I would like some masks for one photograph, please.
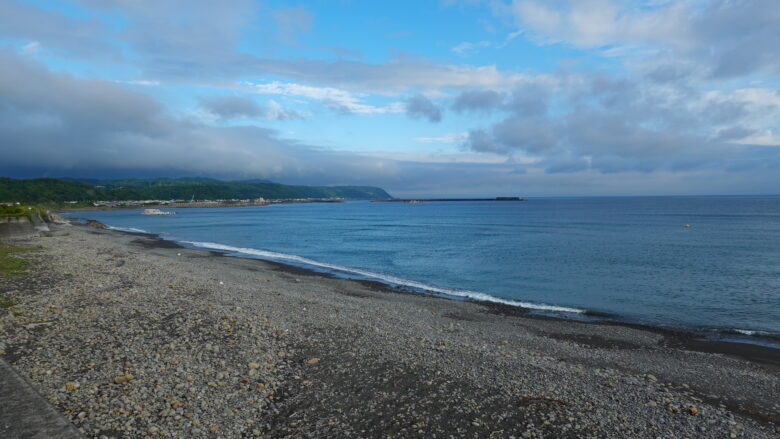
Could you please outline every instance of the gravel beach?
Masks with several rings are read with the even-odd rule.
[[[335,437],[606,438],[780,438],[780,356],[776,350],[744,345],[698,342],[680,333],[630,325],[586,323],[530,316],[519,309],[481,303],[447,300],[395,291],[377,283],[338,279],[270,262],[229,257],[213,252],[185,249],[152,236],[127,234],[93,227],[55,225],[50,234],[13,238],[10,244],[38,249],[18,255],[32,261],[28,275],[0,277],[0,293],[19,304],[0,311],[0,354],[87,437],[144,438]]]

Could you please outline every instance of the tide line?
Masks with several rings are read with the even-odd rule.
[[[310,266],[323,268],[350,274],[354,274],[369,278],[380,280],[390,284],[406,286],[421,290],[446,296],[497,303],[529,309],[554,312],[582,314],[587,311],[581,309],[559,306],[518,301],[498,298],[487,294],[473,291],[442,288],[425,284],[419,282],[398,277],[340,265],[322,262],[299,256],[251,248],[235,247],[211,242],[189,241],[180,241],[181,243],[200,248],[225,251],[237,254],[284,261],[290,261]]]

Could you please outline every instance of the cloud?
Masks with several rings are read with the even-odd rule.
[[[427,143],[447,143],[460,144],[467,140],[469,135],[465,132],[461,133],[454,133],[446,134],[442,136],[434,137],[419,137],[415,139],[415,140]]]
[[[281,76],[309,84],[341,88],[347,90],[387,95],[415,89],[470,88],[483,88],[506,89],[525,79],[526,75],[500,72],[496,66],[462,66],[433,63],[425,59],[402,57],[397,57],[385,63],[371,63],[342,60],[333,61],[304,59],[289,60],[275,59],[256,59],[247,67],[250,71]]]
[[[516,88],[507,102],[506,107],[510,110],[528,117],[544,116],[547,112],[547,102],[549,98],[549,92],[546,87],[535,85],[527,85]]]
[[[75,55],[89,59],[100,59],[117,61],[122,60],[123,56],[119,47],[107,42],[114,33],[102,22],[93,18],[75,18],[66,16],[32,6],[10,0],[0,2],[0,38],[26,41],[25,50],[29,52],[35,52],[43,48],[50,49],[65,55]]]
[[[484,48],[495,48],[500,49],[506,47],[513,40],[522,34],[522,31],[515,31],[507,34],[501,42],[484,41],[474,42],[467,42],[469,41],[462,42],[452,48],[451,51],[462,57],[468,57]]]
[[[478,51],[479,49],[494,46],[490,41],[480,41],[478,42],[463,42],[453,47],[451,50],[453,52],[460,56],[465,57],[469,56]]]
[[[745,130],[735,133],[729,133],[732,135],[726,136],[726,140],[732,140],[736,143],[751,145],[776,146],[780,146],[780,135],[775,134],[772,130],[768,129],[760,132],[757,132],[749,130]]]
[[[286,83],[275,81],[274,82],[262,84],[249,84],[251,90],[260,94],[303,97],[324,102],[333,109],[342,113],[369,114],[399,113],[403,111],[399,103],[391,104],[379,107],[366,104],[360,101],[359,96],[344,90],[331,87],[318,87],[294,83]]]
[[[578,47],[588,48],[614,44],[624,45],[639,42],[661,42],[672,43],[685,39],[685,26],[689,11],[679,2],[671,2],[664,6],[653,8],[642,7],[642,1],[632,1],[617,3],[610,0],[593,0],[586,3],[577,1],[567,0],[549,2],[538,0],[514,0],[508,7],[521,27],[536,32],[539,38],[546,38],[550,42],[564,41]]]
[[[283,121],[288,120],[294,120],[303,119],[304,115],[299,112],[295,110],[287,109],[283,108],[280,104],[273,100],[268,100],[268,106],[269,108],[265,116],[270,119]]]
[[[223,119],[240,118],[254,118],[262,116],[264,112],[260,106],[253,100],[237,96],[209,96],[200,98],[200,103],[202,108],[218,117]]]
[[[426,118],[431,122],[440,122],[442,118],[442,113],[440,108],[427,98],[420,93],[409,98],[406,102],[406,112],[409,117],[416,118]]]
[[[399,55],[387,62],[375,63],[356,61],[359,53],[351,50],[337,49],[339,59],[286,59],[268,58],[242,48],[242,35],[259,15],[258,3],[251,0],[235,0],[226,8],[223,1],[201,0],[195,8],[186,0],[76,0],[92,18],[76,19],[42,9],[10,2],[0,2],[0,36],[29,43],[34,41],[47,50],[90,59],[98,58],[117,63],[131,63],[132,70],[138,72],[134,80],[155,81],[164,84],[178,84],[222,86],[227,82],[254,77],[280,77],[288,81],[365,93],[394,94],[421,89],[490,87],[497,89],[509,87],[524,75],[501,72],[495,65],[469,66],[436,63],[424,58]],[[284,39],[290,39],[311,28],[313,20],[305,9],[297,7],[270,12]],[[119,17],[123,23],[120,28],[112,26],[105,18],[106,14]]]
[[[539,119],[520,117],[510,117],[494,125],[492,129],[496,143],[510,150],[518,149],[533,154],[543,153],[555,147],[559,141],[554,124],[544,119]]]
[[[476,129],[469,131],[466,143],[472,151],[487,153],[498,153],[502,154],[508,152],[508,148],[497,143],[493,136],[484,129]]]
[[[603,75],[578,74],[559,76],[554,82],[545,77],[543,81],[518,87],[505,101],[494,102],[495,108],[510,112],[505,118],[486,127],[472,129],[464,144],[474,152],[503,153],[510,157],[519,152],[536,158],[536,163],[551,173],[591,170],[604,173],[672,171],[680,172],[698,169],[726,169],[735,161],[748,165],[761,166],[752,157],[763,152],[736,144],[770,145],[774,139],[766,136],[766,126],[772,126],[780,115],[780,96],[776,91],[763,89],[739,89],[729,92],[702,92],[688,88],[661,86]]]
[[[257,16],[258,4],[252,0],[233,0],[228,8],[223,2],[215,0],[200,0],[195,8],[188,0],[77,0],[84,6],[94,11],[105,12],[121,17],[123,25],[120,31],[106,35],[93,32],[84,32],[98,41],[115,41],[133,55],[134,67],[140,71],[140,79],[170,82],[187,78],[194,83],[212,83],[245,74],[248,65],[254,60],[253,56],[237,51],[243,31]]]
[[[256,126],[217,127],[174,117],[152,97],[114,82],[79,78],[49,71],[40,64],[12,52],[0,51],[0,64],[9,68],[0,69],[0,170],[4,175],[27,176],[122,176],[199,175],[223,178],[265,178],[296,184],[360,184],[381,186],[397,196],[474,196],[580,194],[677,194],[714,193],[727,194],[771,192],[780,184],[780,148],[731,145],[731,153],[717,156],[728,164],[728,170],[710,160],[683,173],[671,167],[649,174],[642,169],[626,170],[619,174],[603,172],[590,166],[582,151],[572,149],[571,154],[542,157],[547,162],[519,163],[511,161],[500,162],[493,156],[481,163],[473,158],[438,161],[424,158],[393,158],[333,151],[283,138],[276,131]],[[614,128],[605,129],[605,123],[621,123],[598,113],[568,123],[574,131],[592,127],[581,138],[588,141],[589,154],[595,154],[607,132],[615,132]],[[633,132],[641,138],[645,133],[633,129],[606,146],[604,157],[621,169],[620,154],[624,142],[629,146]],[[679,165],[678,156],[662,149],[647,156]],[[502,141],[491,132],[485,130],[468,133],[473,148],[481,131],[486,142]],[[644,141],[643,147],[653,150],[664,136],[655,136]],[[608,163],[602,159],[601,168],[606,169]],[[687,155],[699,161],[694,152]]]
[[[282,41],[288,44],[294,44],[299,34],[309,33],[314,25],[314,17],[303,5],[294,7],[277,9],[272,12],[272,16],[276,24],[278,31],[278,38]]]
[[[488,89],[486,90],[467,90],[460,93],[455,100],[452,106],[452,109],[457,112],[476,111],[489,111],[495,109],[500,105],[503,98],[500,94],[493,90]]]
[[[142,93],[129,90],[114,82],[78,78],[50,72],[41,65],[8,51],[0,51],[0,64],[9,67],[0,70],[0,162],[4,171],[30,169],[46,170],[50,175],[80,175],[106,171],[168,174],[172,173],[240,178],[256,177],[315,182],[366,182],[377,176],[395,172],[393,162],[349,153],[334,152],[282,138],[276,131],[256,126],[217,127],[173,117],[154,99]],[[221,110],[236,114],[235,106],[226,109],[223,104]]]
[[[605,48],[611,53],[621,56],[631,56],[636,53],[648,74],[656,80],[667,81],[697,74],[711,78],[734,78],[758,72],[780,74],[780,54],[775,43],[780,39],[780,6],[775,0],[724,0],[696,1],[674,0],[660,2],[601,0],[585,2],[566,0],[551,2],[539,0],[513,0],[510,5],[496,7],[498,13],[513,15],[519,28],[532,31],[539,43],[548,44],[563,42],[584,49]]]
[[[564,69],[534,75],[509,71],[494,65],[468,65],[397,53],[387,62],[360,61],[359,53],[336,47],[333,55],[323,55],[323,48],[307,48],[326,58],[269,58],[268,51],[246,41],[258,16],[258,1],[237,0],[227,9],[223,2],[203,0],[195,8],[186,0],[79,0],[65,4],[71,15],[14,1],[0,2],[0,38],[24,54],[45,60],[58,69],[77,68],[82,76],[123,72],[124,76],[104,81],[53,73],[27,57],[8,52],[0,53],[0,164],[3,169],[29,169],[34,165],[55,171],[101,169],[227,176],[258,176],[302,182],[367,182],[405,191],[446,191],[529,187],[543,192],[560,183],[560,193],[668,190],[672,182],[712,193],[705,179],[734,182],[734,187],[749,192],[751,175],[757,188],[778,182],[780,97],[775,84],[780,67],[777,45],[780,6],[773,0],[598,0],[591,2],[564,0],[508,0],[488,3],[497,11],[512,18],[516,29],[501,42],[464,43],[455,52],[466,54],[481,47],[501,48],[518,35],[540,45],[565,44],[601,58],[594,64],[582,62],[573,74]],[[257,126],[221,127],[173,115],[154,95],[167,96],[169,85],[207,86],[237,94],[201,99],[201,107],[221,119],[246,118],[256,122],[315,117],[308,111],[285,106],[305,100],[315,112],[322,107],[349,114],[403,114],[435,122],[442,119],[441,97],[455,96],[449,108],[458,113],[478,112],[463,132],[415,139],[425,143],[464,143],[471,156],[484,155],[491,162],[472,167],[419,157],[414,160],[335,152],[285,138],[279,132]],[[270,32],[291,43],[313,29],[314,18],[302,7],[267,11]],[[493,163],[500,155],[507,163]]]

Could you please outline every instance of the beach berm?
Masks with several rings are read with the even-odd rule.
[[[780,420],[780,369],[776,351],[753,346],[737,351],[725,345],[706,345],[686,338],[684,334],[631,325],[585,323],[532,316],[519,309],[481,303],[440,299],[393,290],[377,283],[338,279],[275,263],[223,256],[219,253],[181,248],[155,237],[89,227],[52,225],[52,233],[14,237],[9,244],[38,250],[17,254],[28,262],[29,272],[0,278],[0,293],[14,305],[0,309],[1,356],[87,437],[142,438],[334,437],[697,438],[775,438]]]

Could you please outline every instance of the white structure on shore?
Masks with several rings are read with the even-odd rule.
[[[150,208],[152,209],[146,209],[141,213],[144,215],[175,215],[176,213],[177,212],[167,211],[162,211],[158,209],[154,208]]]

